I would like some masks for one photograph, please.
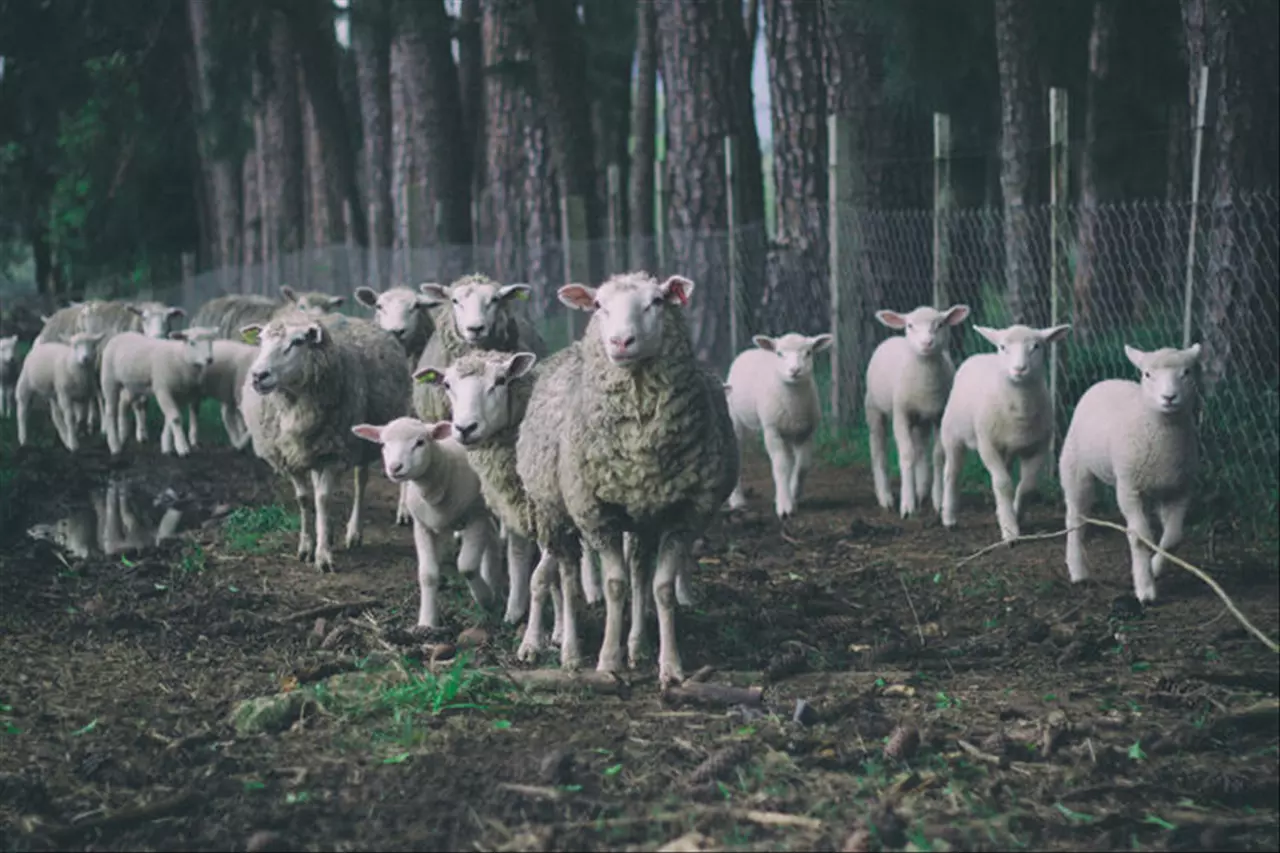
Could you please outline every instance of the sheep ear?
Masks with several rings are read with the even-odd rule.
[[[421,309],[428,309],[436,306],[440,304],[440,301],[424,295],[417,295],[415,302],[415,307]]]
[[[527,284],[512,284],[503,286],[498,289],[497,295],[498,301],[504,301],[508,299],[527,300],[530,298],[532,288]]]
[[[130,304],[125,306],[127,310],[134,314],[138,316],[144,316],[144,312],[135,305]]]
[[[888,328],[895,329],[903,329],[906,325],[906,321],[905,317],[897,312],[889,310],[880,310],[875,313],[876,319]]]
[[[1070,332],[1071,328],[1070,324],[1065,324],[1054,327],[1040,330],[1039,334],[1043,341],[1047,344],[1055,343],[1063,339]]]
[[[1125,343],[1124,348],[1125,355],[1132,364],[1140,370],[1144,370],[1144,367],[1147,354]]]
[[[586,285],[578,284],[569,284],[560,288],[557,292],[558,299],[568,307],[590,312],[595,309],[596,290]]]
[[[365,286],[360,286],[354,292],[354,296],[358,302],[368,307],[376,307],[377,301],[377,295],[372,288]]]
[[[453,431],[451,422],[447,420],[428,425],[428,434],[431,439],[438,442],[451,437]]]
[[[170,339],[182,341],[187,339],[187,332],[183,330],[170,331],[168,335]]]
[[[336,308],[345,303],[345,296],[338,295],[340,296],[333,296],[328,298],[328,304],[330,308]]]
[[[255,346],[259,344],[262,327],[260,324],[252,324],[241,327],[240,332],[240,336],[245,343]]]
[[[42,322],[46,324],[49,322],[50,318],[49,316],[44,314],[40,314],[40,318]]]
[[[426,367],[414,372],[412,376],[414,380],[420,383],[434,385],[440,385],[444,379],[444,372],[438,368],[432,367]]]
[[[754,344],[760,349],[771,352],[775,352],[775,342],[771,337],[764,335],[755,335],[752,339]]]
[[[1201,344],[1198,342],[1183,351],[1194,362],[1198,362],[1202,351]]]
[[[184,309],[180,307],[169,307],[167,310],[167,317],[172,317],[176,316],[181,317],[186,317],[187,315]]]
[[[525,375],[532,369],[536,362],[537,358],[533,353],[527,352],[520,352],[513,355],[507,360],[504,371],[506,376],[511,379],[518,378]]]
[[[812,352],[821,352],[829,348],[833,341],[833,335],[825,333],[814,336],[810,338]]]
[[[982,326],[974,325],[974,330],[992,344],[998,347],[1002,345],[1004,337],[1004,331]]]
[[[424,282],[419,285],[419,291],[430,300],[429,305],[433,305],[448,302],[451,298],[448,286],[437,283]]]
[[[950,307],[945,314],[945,321],[947,325],[954,326],[963,322],[969,316],[971,308],[964,304],[958,304]]]
[[[358,437],[374,443],[382,443],[382,427],[368,424],[360,424],[351,427],[352,433]]]
[[[687,307],[695,286],[694,282],[684,276],[673,275],[659,286],[668,303],[677,304]]]
[[[287,285],[282,285],[280,288],[280,294],[287,300],[293,302],[298,302],[298,295],[293,289],[293,288]]]
[[[733,387],[729,383],[725,382],[721,384],[723,384],[723,388],[726,393],[731,393]]]
[[[318,324],[312,324],[308,326],[303,334],[303,340],[314,345],[321,344],[324,340],[324,332],[322,327]]]

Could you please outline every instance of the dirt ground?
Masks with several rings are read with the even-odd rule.
[[[783,532],[770,512],[767,466],[751,457],[751,509],[725,518],[704,541],[694,586],[700,602],[677,616],[685,673],[714,666],[710,683],[764,687],[709,706],[657,693],[652,666],[611,687],[520,688],[519,633],[475,609],[456,576],[447,579],[444,633],[424,639],[410,635],[417,599],[411,534],[393,525],[395,491],[375,472],[364,548],[336,552],[337,574],[322,575],[293,557],[292,499],[256,459],[215,446],[179,464],[148,449],[114,465],[100,449],[71,458],[59,448],[23,451],[0,541],[0,839],[5,850],[377,849],[400,850],[1278,849],[1278,658],[1244,630],[1203,583],[1174,568],[1161,580],[1159,605],[1142,610],[1132,598],[1123,535],[1100,532],[1089,541],[1097,581],[1074,588],[1066,580],[1062,538],[1029,542],[960,562],[998,537],[989,498],[969,495],[956,532],[941,530],[934,516],[905,521],[876,508],[865,469],[818,469],[797,517]],[[1278,627],[1277,549],[1193,536],[1179,553],[1212,573],[1259,628],[1274,638]],[[113,505],[116,528],[153,524],[168,509],[183,533],[155,549],[112,540],[113,555],[77,557],[23,533],[29,526],[92,513],[84,526]],[[232,723],[237,702],[274,693],[291,709],[272,730],[251,732]],[[1058,508],[1037,502],[1024,532],[1052,532],[1062,525]],[[604,608],[585,608],[584,649],[598,648]],[[480,646],[450,653],[462,630]],[[101,492],[108,477],[128,477],[133,485]]]

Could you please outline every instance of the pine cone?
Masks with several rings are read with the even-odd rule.
[[[920,745],[920,733],[913,725],[899,725],[890,736],[884,748],[884,755],[895,760],[904,760],[913,756]]]
[[[750,757],[751,748],[749,743],[742,741],[715,752],[693,770],[689,777],[688,782],[692,786],[717,779],[723,776]]]

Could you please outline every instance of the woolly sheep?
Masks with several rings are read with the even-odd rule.
[[[332,570],[328,509],[338,470],[355,467],[353,504],[345,535],[348,549],[362,541],[362,514],[368,464],[379,457],[377,448],[351,434],[350,427],[364,423],[385,424],[408,413],[410,384],[401,347],[391,335],[366,320],[333,314],[317,317],[296,313],[243,329],[247,341],[260,341],[260,349],[242,391],[241,413],[251,434],[254,452],[292,482],[301,515],[297,555],[304,561],[312,558],[320,571]],[[314,490],[314,539],[307,515],[307,502]]]
[[[17,353],[18,335],[0,337],[0,418],[6,418],[16,415],[15,407],[16,403],[15,397],[17,380],[21,369],[21,362]]]
[[[200,400],[211,399],[219,402],[222,422],[233,447],[239,450],[247,446],[250,438],[239,410],[243,388],[252,364],[258,353],[258,348],[239,341],[217,339],[212,342],[212,360],[204,371],[200,391]],[[198,411],[199,399],[189,408],[188,439],[192,447],[196,446],[198,434]]]
[[[816,383],[813,377],[813,354],[828,349],[833,337],[827,333],[811,337],[789,333],[777,338],[761,335],[752,338],[757,348],[746,350],[738,355],[731,366],[726,383],[733,389],[726,395],[740,451],[746,431],[761,432],[770,459],[775,490],[775,512],[781,520],[794,514],[812,458],[813,438],[819,424],[821,413]],[[746,501],[739,481],[729,499],[730,508],[744,507]]]
[[[16,385],[15,394],[19,446],[26,446],[28,437],[28,418],[33,402],[38,398],[48,402],[51,418],[60,440],[69,451],[75,452],[79,446],[79,433],[88,422],[88,411],[94,397],[93,367],[102,334],[76,333],[70,337],[70,343],[48,341],[35,344],[25,360]]]
[[[395,336],[404,348],[411,368],[417,364],[434,330],[434,324],[428,309],[438,303],[434,300],[407,287],[393,287],[379,294],[369,287],[360,287],[355,290],[356,301],[375,310],[374,320],[377,324]]]
[[[279,300],[256,294],[229,294],[209,300],[200,306],[192,320],[192,325],[218,328],[220,338],[241,341],[241,330],[248,325],[265,324],[274,318],[300,311],[307,314],[318,316],[335,311],[345,302],[345,298],[317,292],[297,293],[288,284],[280,287],[281,296]]]
[[[1020,324],[1001,329],[974,326],[975,330],[998,348],[996,353],[975,354],[964,361],[956,373],[941,422],[940,437],[944,450],[944,488],[941,516],[944,526],[955,527],[959,475],[966,449],[976,449],[990,475],[1002,540],[1009,541],[1019,537],[1018,513],[1026,494],[1036,487],[1036,480],[1048,456],[1053,429],[1053,407],[1045,377],[1045,354],[1048,346],[1064,338],[1071,326],[1063,325],[1038,330]],[[1009,467],[1015,458],[1021,460],[1019,483],[1015,492]]]
[[[514,306],[514,302],[528,299],[531,289],[527,284],[499,285],[481,274],[465,276],[448,286],[434,283],[423,283],[418,288],[436,307],[431,311],[435,330],[417,363],[418,370],[428,367],[443,369],[463,354],[477,348],[514,352],[527,350],[540,358],[546,357],[546,348],[535,327]],[[430,384],[417,383],[413,391],[413,409],[422,420],[430,422],[450,419],[447,397],[442,390]]]
[[[212,344],[218,330],[205,327],[193,327],[186,330],[170,332],[169,339],[154,339],[135,332],[126,332],[113,336],[105,345],[101,359],[100,386],[104,402],[103,418],[107,428],[108,445],[112,455],[118,455],[123,449],[125,416],[120,404],[125,391],[135,400],[154,396],[164,416],[164,425],[161,435],[161,452],[167,454],[174,451],[180,458],[189,455],[191,449],[182,422],[182,413],[199,394],[205,368],[212,362]]]
[[[1195,370],[1202,350],[1198,343],[1187,349],[1164,348],[1147,353],[1125,345],[1125,355],[1141,372],[1141,383],[1117,379],[1105,380],[1091,386],[1078,401],[1060,453],[1059,471],[1066,504],[1066,561],[1072,582],[1088,579],[1081,522],[1093,505],[1095,480],[1112,486],[1128,527],[1135,597],[1146,603],[1156,599],[1155,579],[1163,572],[1165,557],[1151,552],[1137,537],[1154,540],[1146,505],[1153,504],[1161,522],[1160,548],[1168,551],[1180,543],[1199,460],[1193,408],[1196,395]]]
[[[964,322],[971,310],[961,303],[941,312],[925,305],[905,314],[889,310],[876,311],[876,318],[887,328],[906,331],[904,335],[891,337],[878,344],[868,363],[866,374],[865,416],[869,428],[871,463],[877,501],[883,509],[893,509],[886,449],[886,421],[890,422],[898,453],[901,482],[900,513],[903,518],[913,515],[928,494],[936,511],[942,506],[944,452],[936,434],[956,372],[946,347],[950,328]],[[934,439],[931,471],[928,441]]]
[[[643,639],[645,598],[641,582],[656,555],[652,584],[659,624],[659,679],[664,685],[683,678],[675,633],[675,581],[691,561],[691,545],[727,499],[738,478],[739,451],[722,381],[698,367],[684,311],[694,283],[678,275],[659,282],[644,272],[616,275],[597,288],[572,283],[557,293],[564,305],[593,313],[583,338],[561,353],[535,385],[517,444],[517,469],[531,496],[538,506],[563,506],[586,544],[600,554],[605,579],[606,627],[597,669],[615,672],[621,665],[621,611],[627,572],[622,535],[634,534],[629,661],[635,666]],[[572,665],[564,656],[574,625],[575,571],[562,571],[564,622],[561,665]],[[536,569],[531,591],[536,600],[539,581]]]
[[[462,546],[457,559],[457,569],[465,580],[475,601],[486,608],[494,595],[487,580],[498,575],[494,565],[499,559],[495,523],[481,496],[481,482],[469,464],[467,452],[452,437],[451,423],[428,424],[411,417],[400,417],[384,425],[362,424],[351,427],[356,436],[380,445],[385,474],[393,482],[407,485],[412,516],[420,593],[418,627],[430,629],[440,627],[437,598],[440,576],[439,556],[445,533],[462,530]]]

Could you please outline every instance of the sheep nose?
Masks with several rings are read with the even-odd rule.
[[[1161,395],[1163,402],[1167,404],[1172,404],[1176,402],[1177,398],[1177,394],[1170,394],[1166,393]]]
[[[624,338],[620,336],[610,337],[609,340],[610,344],[617,350],[625,350],[630,347],[635,343],[636,339],[634,336],[629,336]]]
[[[396,329],[391,329],[390,332],[397,338],[403,338],[406,329],[400,328]]]
[[[467,331],[472,334],[477,336],[484,332],[485,327],[482,325],[470,325],[466,327]]]
[[[403,472],[404,468],[403,463],[394,463],[389,466],[392,475],[399,475]]]
[[[1027,367],[1024,365],[1017,365],[1012,368],[1012,373],[1017,376],[1021,376],[1027,374]]]
[[[455,424],[454,429],[459,435],[461,441],[465,443],[471,435],[475,433],[478,428],[478,422],[473,422],[466,425],[461,425]]]
[[[253,371],[252,377],[253,383],[260,383],[264,381],[268,378],[270,372],[264,370]]]

